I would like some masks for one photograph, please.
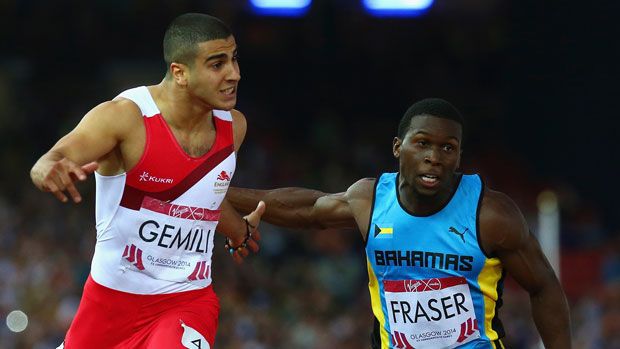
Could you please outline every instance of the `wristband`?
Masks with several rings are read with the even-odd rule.
[[[237,246],[233,246],[229,238],[227,236],[225,239],[225,247],[231,255],[236,251],[240,251],[242,249],[247,247],[248,240],[252,237],[252,233],[250,229],[255,229],[255,227],[250,224],[247,219],[244,216],[243,220],[245,221],[246,225],[246,235],[242,243]]]

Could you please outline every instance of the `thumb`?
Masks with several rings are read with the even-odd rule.
[[[94,161],[87,164],[81,166],[81,169],[87,174],[92,174],[98,167],[99,166],[97,162]]]
[[[260,201],[257,206],[255,210],[250,213],[247,217],[247,218],[249,222],[252,226],[256,227],[260,221],[261,218],[265,211],[266,207],[264,201]]]

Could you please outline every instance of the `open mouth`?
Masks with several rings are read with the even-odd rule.
[[[236,91],[236,87],[233,86],[226,89],[220,90],[223,94],[230,96],[234,95]]]
[[[438,176],[436,175],[426,174],[424,174],[419,176],[421,183],[425,186],[429,187],[433,187],[439,184],[440,180]]]

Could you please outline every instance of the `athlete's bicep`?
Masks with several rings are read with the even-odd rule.
[[[346,192],[334,194],[327,194],[317,199],[313,209],[313,216],[322,220],[325,227],[350,228],[358,228],[365,240],[369,222],[375,178],[365,178],[358,181],[349,187]]]
[[[327,194],[318,198],[315,203],[310,212],[313,221],[317,221],[318,225],[324,228],[356,228],[356,222],[350,205],[344,192],[343,193]]]
[[[497,254],[508,273],[527,291],[531,294],[537,293],[542,289],[550,282],[555,282],[556,278],[553,269],[542,251],[537,240],[532,234],[528,233],[528,236],[523,240],[519,246],[512,249],[500,250]]]
[[[544,255],[536,239],[530,232],[523,216],[512,200],[504,196],[493,193],[489,202],[485,197],[482,206],[482,211],[480,217],[480,233],[482,238],[493,238],[498,242],[491,245],[507,273],[511,275],[529,294],[532,316],[546,348],[570,348],[570,320],[568,304],[561,286],[550,264]]]
[[[536,292],[549,282],[555,279],[553,270],[542,252],[536,239],[530,232],[524,217],[514,202],[502,193],[491,192],[486,195],[482,206],[480,220],[481,238],[490,253],[498,256],[507,272],[525,289],[531,293]]]
[[[96,161],[113,150],[122,140],[125,133],[131,121],[131,114],[137,112],[137,107],[132,102],[126,101],[113,101],[100,104],[87,113],[75,128],[62,138],[52,147],[51,151],[56,152],[78,164],[84,164],[92,161]]]

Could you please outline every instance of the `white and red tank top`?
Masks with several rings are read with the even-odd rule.
[[[182,149],[165,121],[146,87],[142,86],[125,91],[117,97],[132,100],[140,109],[144,118],[146,133],[145,149],[137,165],[125,173],[113,176],[104,176],[96,173],[96,217],[97,239],[91,270],[92,278],[99,284],[117,290],[137,294],[158,294],[179,292],[203,288],[211,284],[211,264],[214,236],[220,213],[219,208],[224,198],[235,168],[236,158],[234,148],[232,117],[230,112],[213,110],[213,120],[216,131],[215,141],[207,153],[199,157],[191,157]]]

